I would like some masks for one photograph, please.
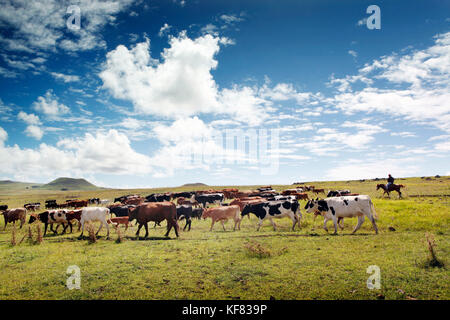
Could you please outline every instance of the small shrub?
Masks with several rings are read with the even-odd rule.
[[[431,267],[436,267],[440,268],[444,267],[444,263],[437,258],[435,250],[436,246],[435,239],[434,241],[434,237],[432,234],[426,233],[426,239],[427,247],[429,254],[428,260],[424,263],[426,268]]]
[[[92,244],[97,242],[97,239],[95,233],[95,228],[93,224],[92,223],[88,223],[86,227],[86,228],[88,232],[89,240],[89,244]]]
[[[248,252],[251,256],[255,256],[259,258],[266,258],[272,256],[272,254],[270,250],[266,248],[263,247],[260,243],[254,242],[249,242],[244,245],[244,246],[248,251]]]
[[[41,225],[42,224],[38,223],[36,225],[37,235],[35,244],[41,244],[43,241],[43,237]]]
[[[117,234],[118,238],[117,236],[116,243],[122,243],[124,239],[119,226],[116,227]]]
[[[14,246],[17,244],[16,239],[16,228],[14,223],[13,226],[13,227],[11,235],[12,235],[11,240],[11,245]]]

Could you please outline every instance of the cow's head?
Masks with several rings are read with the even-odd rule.
[[[211,216],[210,211],[209,209],[204,209],[202,214],[202,218],[205,219]]]
[[[328,211],[328,206],[326,201],[316,198],[317,199],[309,200],[305,206],[305,209],[307,213],[312,213]]]
[[[135,219],[137,218],[138,208],[139,207],[129,207],[128,213],[129,219],[130,223],[131,222]]]
[[[246,205],[245,205],[241,213],[241,216],[244,216],[249,214],[250,212],[250,205],[248,204]]]
[[[33,223],[34,222],[38,219],[37,215],[33,214],[31,214],[29,220],[29,224]]]

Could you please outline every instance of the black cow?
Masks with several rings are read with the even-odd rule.
[[[190,231],[193,214],[193,210],[192,206],[185,205],[181,205],[176,207],[177,213],[177,220],[180,220],[184,218],[186,221],[186,223],[183,229],[184,232],[186,228],[189,225],[188,231]]]
[[[116,217],[130,216],[129,215],[130,208],[132,208],[137,207],[134,205],[126,205],[120,206],[120,205],[118,206],[109,206],[110,213],[112,214],[114,213]]]
[[[204,209],[202,208],[193,208],[192,211],[192,215],[193,219],[195,217],[199,219],[200,220],[202,216]]]
[[[178,192],[176,193],[172,193],[171,196],[172,199],[181,198],[179,197],[187,198],[191,198],[194,193],[195,195],[195,192]]]
[[[54,209],[58,208],[58,203],[57,205],[56,200],[46,200],[45,203],[45,208],[48,209]]]
[[[252,213],[256,215],[259,219],[258,227],[257,230],[259,230],[262,224],[265,219],[269,219],[271,222],[276,231],[276,226],[272,219],[275,218],[281,218],[287,216],[289,216],[293,222],[292,230],[294,230],[296,224],[298,223],[298,227],[300,228],[301,213],[299,209],[299,205],[297,201],[284,200],[286,201],[280,201],[266,202],[254,204],[247,204],[244,208],[241,213],[242,216]]]
[[[6,211],[8,209],[8,205],[0,205],[0,211]]]
[[[195,199],[198,203],[202,205],[203,208],[205,208],[210,204],[218,203],[220,204],[223,202],[224,198],[224,197],[223,193],[216,193],[214,194],[205,194],[195,195]]]
[[[147,202],[157,202],[170,201],[171,199],[171,195],[169,194],[152,194],[146,197],[146,199]]]
[[[336,197],[343,196],[347,195],[351,193],[350,190],[330,190],[327,195],[327,197]]]

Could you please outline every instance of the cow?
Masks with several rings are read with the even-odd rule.
[[[6,211],[8,209],[8,205],[0,205],[0,211]]]
[[[20,227],[21,229],[24,223],[25,223],[26,219],[27,210],[24,208],[15,208],[4,211],[3,214],[5,222],[4,230],[5,230],[8,222],[13,222],[11,223],[15,224],[15,221],[20,220]]]
[[[177,199],[177,205],[184,205],[199,206],[199,203],[195,200],[192,198],[187,199],[183,197],[181,197]]]
[[[325,190],[323,189],[313,189],[312,192],[317,194],[322,193],[326,194],[325,193]]]
[[[293,222],[292,230],[294,231],[295,226],[297,223],[300,230],[300,221],[302,217],[301,212],[299,209],[299,205],[297,201],[283,200],[285,201],[263,202],[265,203],[250,204],[246,205],[244,209],[241,214],[243,216],[252,213],[259,218],[257,230],[258,232],[262,224],[265,219],[269,219],[271,222],[275,231],[276,231],[276,226],[272,218],[281,218],[286,216],[290,217]]]
[[[142,226],[144,226],[146,231],[145,238],[149,237],[148,236],[148,222],[151,221],[160,222],[167,219],[167,231],[165,235],[167,238],[173,226],[176,236],[178,236],[179,227],[177,221],[176,206],[172,202],[166,201],[164,202],[155,202],[145,203],[131,209],[129,215],[129,220],[132,221],[136,219],[139,224],[139,226],[135,236],[139,236],[139,233]]]
[[[58,208],[58,206],[56,202],[56,200],[46,200],[45,203],[45,208],[48,209],[54,209]]]
[[[123,204],[132,205],[138,205],[144,202],[144,199],[140,197],[131,197],[133,198],[129,198],[124,201]]]
[[[376,217],[375,209],[373,203],[368,195],[360,195],[358,196],[346,196],[337,198],[337,197],[326,198],[322,200],[318,199],[308,201],[305,208],[308,213],[317,212],[324,216],[324,229],[328,231],[326,224],[328,220],[332,220],[334,225],[335,232],[333,233],[337,234],[337,222],[338,218],[354,217],[358,217],[358,222],[352,233],[354,233],[361,227],[366,215],[372,223],[376,234],[378,234],[378,229],[375,221]]]
[[[225,199],[232,199],[236,197],[236,193],[240,191],[236,188],[229,188],[227,189],[223,189],[222,192],[224,195]]]
[[[176,193],[172,193],[170,194],[171,200],[178,198],[189,198],[194,194],[196,193],[194,192],[178,192]]]
[[[68,225],[72,231],[72,226],[71,222],[67,218],[67,210],[51,210],[36,214],[31,214],[29,221],[30,224],[37,220],[41,221],[45,225],[44,232],[45,237],[48,226],[50,224],[50,229],[53,233],[57,234],[58,225],[54,231],[53,229],[53,224],[63,224],[63,229],[62,234],[64,234]]]
[[[125,226],[125,230],[126,232],[130,223],[131,225],[131,223],[128,216],[124,216],[120,217],[115,217],[111,218],[106,222],[111,223],[116,227],[114,228],[118,228],[120,224],[126,225]]]
[[[200,220],[204,210],[203,208],[193,208],[192,211],[192,215],[193,219],[195,217]]]
[[[224,198],[224,197],[223,193],[213,193],[209,194],[205,194],[195,195],[194,198],[198,203],[202,205],[203,208],[205,208],[210,204],[220,204],[223,202]]]
[[[151,194],[145,198],[147,202],[162,202],[167,201],[167,202],[171,200],[171,195],[169,194]]]
[[[100,199],[98,198],[92,198],[88,200],[88,203],[91,204],[98,204],[100,203]]]
[[[121,217],[128,216],[129,214],[130,209],[136,207],[135,205],[122,205],[114,206],[116,205],[107,206],[110,211],[110,215],[115,214],[116,217]]]
[[[335,197],[346,196],[350,194],[350,190],[330,190],[327,195],[327,197]]]
[[[33,212],[40,209],[40,205],[42,205],[38,202],[36,203],[28,203],[24,204],[24,208],[30,211],[34,211]]]
[[[84,226],[86,222],[91,221],[91,222],[100,221],[101,223],[99,230],[96,233],[97,236],[104,224],[106,226],[107,230],[107,238],[109,238],[109,227],[107,222],[107,218],[108,220],[110,216],[110,211],[108,208],[102,207],[86,207],[82,209],[80,222],[81,224],[82,231],[80,235],[80,238],[82,238],[84,231]]]
[[[77,208],[87,207],[88,205],[88,200],[70,200],[66,202],[66,207],[70,207]]]
[[[78,231],[80,231],[81,227],[81,217],[82,211],[80,208],[79,210],[75,210],[67,211],[66,213],[66,217],[67,221],[72,222],[70,221],[76,220],[78,223]],[[56,231],[58,229],[59,225],[57,225],[56,227]],[[72,232],[72,226],[70,226],[71,228],[71,234]]]
[[[177,220],[180,220],[185,219],[186,221],[186,223],[183,229],[184,232],[186,228],[189,224],[188,232],[189,230],[190,232],[192,219],[193,214],[193,210],[192,206],[185,205],[181,205],[176,207],[177,216]]]
[[[202,218],[205,219],[211,216],[212,222],[210,229],[211,232],[216,221],[221,221],[224,231],[226,231],[225,227],[224,222],[232,218],[235,222],[233,230],[236,230],[236,226],[240,230],[241,219],[240,214],[240,210],[239,206],[235,205],[231,205],[229,206],[206,209],[203,211]]]
[[[105,206],[109,204],[111,201],[108,199],[102,199],[100,200],[99,200],[98,204],[101,205],[105,205]]]

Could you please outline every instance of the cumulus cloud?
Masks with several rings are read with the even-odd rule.
[[[34,125],[30,125],[26,128],[25,132],[27,135],[28,136],[36,139],[37,140],[41,140],[43,136],[44,132],[39,126]]]
[[[38,116],[34,114],[27,114],[26,112],[20,111],[18,115],[18,119],[21,120],[30,125],[39,125],[41,124],[40,120]]]
[[[55,51],[58,47],[69,51],[82,50],[88,50],[99,47],[104,47],[105,43],[99,32],[102,27],[115,21],[116,15],[132,4],[135,0],[80,0],[75,2],[67,0],[36,0],[32,1],[24,0],[1,0],[0,23],[11,31],[7,37],[4,33],[0,39],[6,49],[16,51],[34,52],[34,49]],[[77,31],[70,31],[65,24],[70,15],[66,11],[70,5],[77,5],[81,11],[81,28]]]
[[[20,148],[18,145],[6,146],[7,134],[5,130],[0,127],[0,173],[19,179],[25,179],[36,178],[42,181],[45,177],[53,177],[65,175],[70,176],[78,176],[84,174],[93,174],[104,173],[120,175],[127,174],[143,175],[151,172],[149,157],[133,150],[127,137],[115,130],[93,134],[88,133],[81,137],[64,139],[59,141],[55,147],[42,142],[37,149]]]
[[[252,123],[257,123],[264,119],[264,112],[263,107],[266,101],[257,96],[257,89],[236,85],[231,88],[220,90],[212,76],[211,71],[217,68],[218,63],[215,57],[226,39],[207,34],[192,40],[183,31],[178,37],[170,37],[169,43],[170,47],[163,50],[161,62],[152,58],[150,54],[150,40],[138,44],[134,47],[129,49],[121,45],[107,54],[107,60],[100,77],[103,81],[103,88],[107,89],[115,98],[130,100],[138,113],[149,114],[175,119],[202,113],[225,114],[238,115],[240,121],[248,121]]]
[[[59,102],[57,97],[52,90],[48,90],[44,96],[38,97],[37,101],[33,103],[33,108],[37,111],[51,117],[57,117],[69,113],[70,109],[65,105]]]

